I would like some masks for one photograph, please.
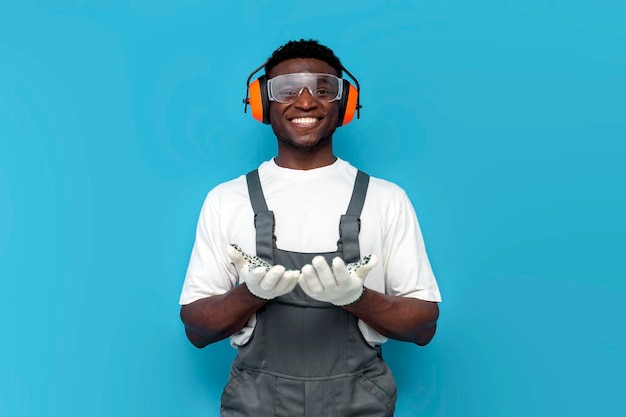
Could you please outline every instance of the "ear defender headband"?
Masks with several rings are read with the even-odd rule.
[[[270,124],[269,108],[270,102],[268,95],[267,78],[265,74],[259,77],[251,83],[250,81],[255,74],[265,67],[267,60],[249,75],[246,82],[247,87],[246,96],[243,100],[244,104],[244,113],[246,113],[248,105],[250,106],[253,118],[265,124]],[[342,79],[343,87],[342,95],[339,101],[339,108],[338,127],[346,125],[352,121],[356,111],[357,119],[360,118],[360,87],[357,79],[342,65],[342,70],[354,81],[355,85],[354,87],[348,80]]]

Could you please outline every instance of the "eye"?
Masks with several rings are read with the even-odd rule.
[[[294,89],[288,89],[286,90],[281,90],[280,93],[281,96],[289,97],[293,97],[298,95],[298,91]]]
[[[289,101],[297,99],[299,92],[297,89],[291,88],[284,88],[279,90],[277,95],[276,96],[279,100],[284,101]]]

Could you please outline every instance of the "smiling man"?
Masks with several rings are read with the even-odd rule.
[[[270,124],[277,138],[278,155],[247,175],[219,185],[209,192],[201,211],[195,240],[181,296],[181,316],[189,341],[198,348],[228,337],[237,351],[228,383],[222,395],[221,415],[226,417],[259,416],[344,416],[374,417],[394,415],[397,384],[382,357],[382,344],[390,338],[426,346],[435,334],[440,294],[428,260],[416,215],[404,191],[390,182],[371,177],[333,154],[333,135],[337,127],[348,124],[359,109],[358,88],[342,77],[344,73],[354,79],[331,50],[313,40],[291,41],[277,49],[263,66],[266,73],[248,85],[251,110],[257,120]]]

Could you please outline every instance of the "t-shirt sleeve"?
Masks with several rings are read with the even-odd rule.
[[[207,196],[201,209],[196,230],[196,235],[179,301],[182,306],[202,298],[225,293],[236,285],[236,272],[226,253],[226,244],[222,231],[223,225],[220,224],[220,201],[219,192],[214,189]]]
[[[404,191],[400,191],[398,195],[390,201],[395,206],[388,212],[395,213],[387,219],[387,231],[383,247],[384,264],[386,281],[386,292],[391,295],[419,298],[423,300],[437,302],[441,302],[441,295],[428,258],[423,238],[417,217],[413,207],[408,197]]]

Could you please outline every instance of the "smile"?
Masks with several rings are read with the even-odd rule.
[[[299,126],[307,127],[312,125],[316,123],[319,119],[312,117],[299,117],[297,118],[291,119],[290,122]]]

